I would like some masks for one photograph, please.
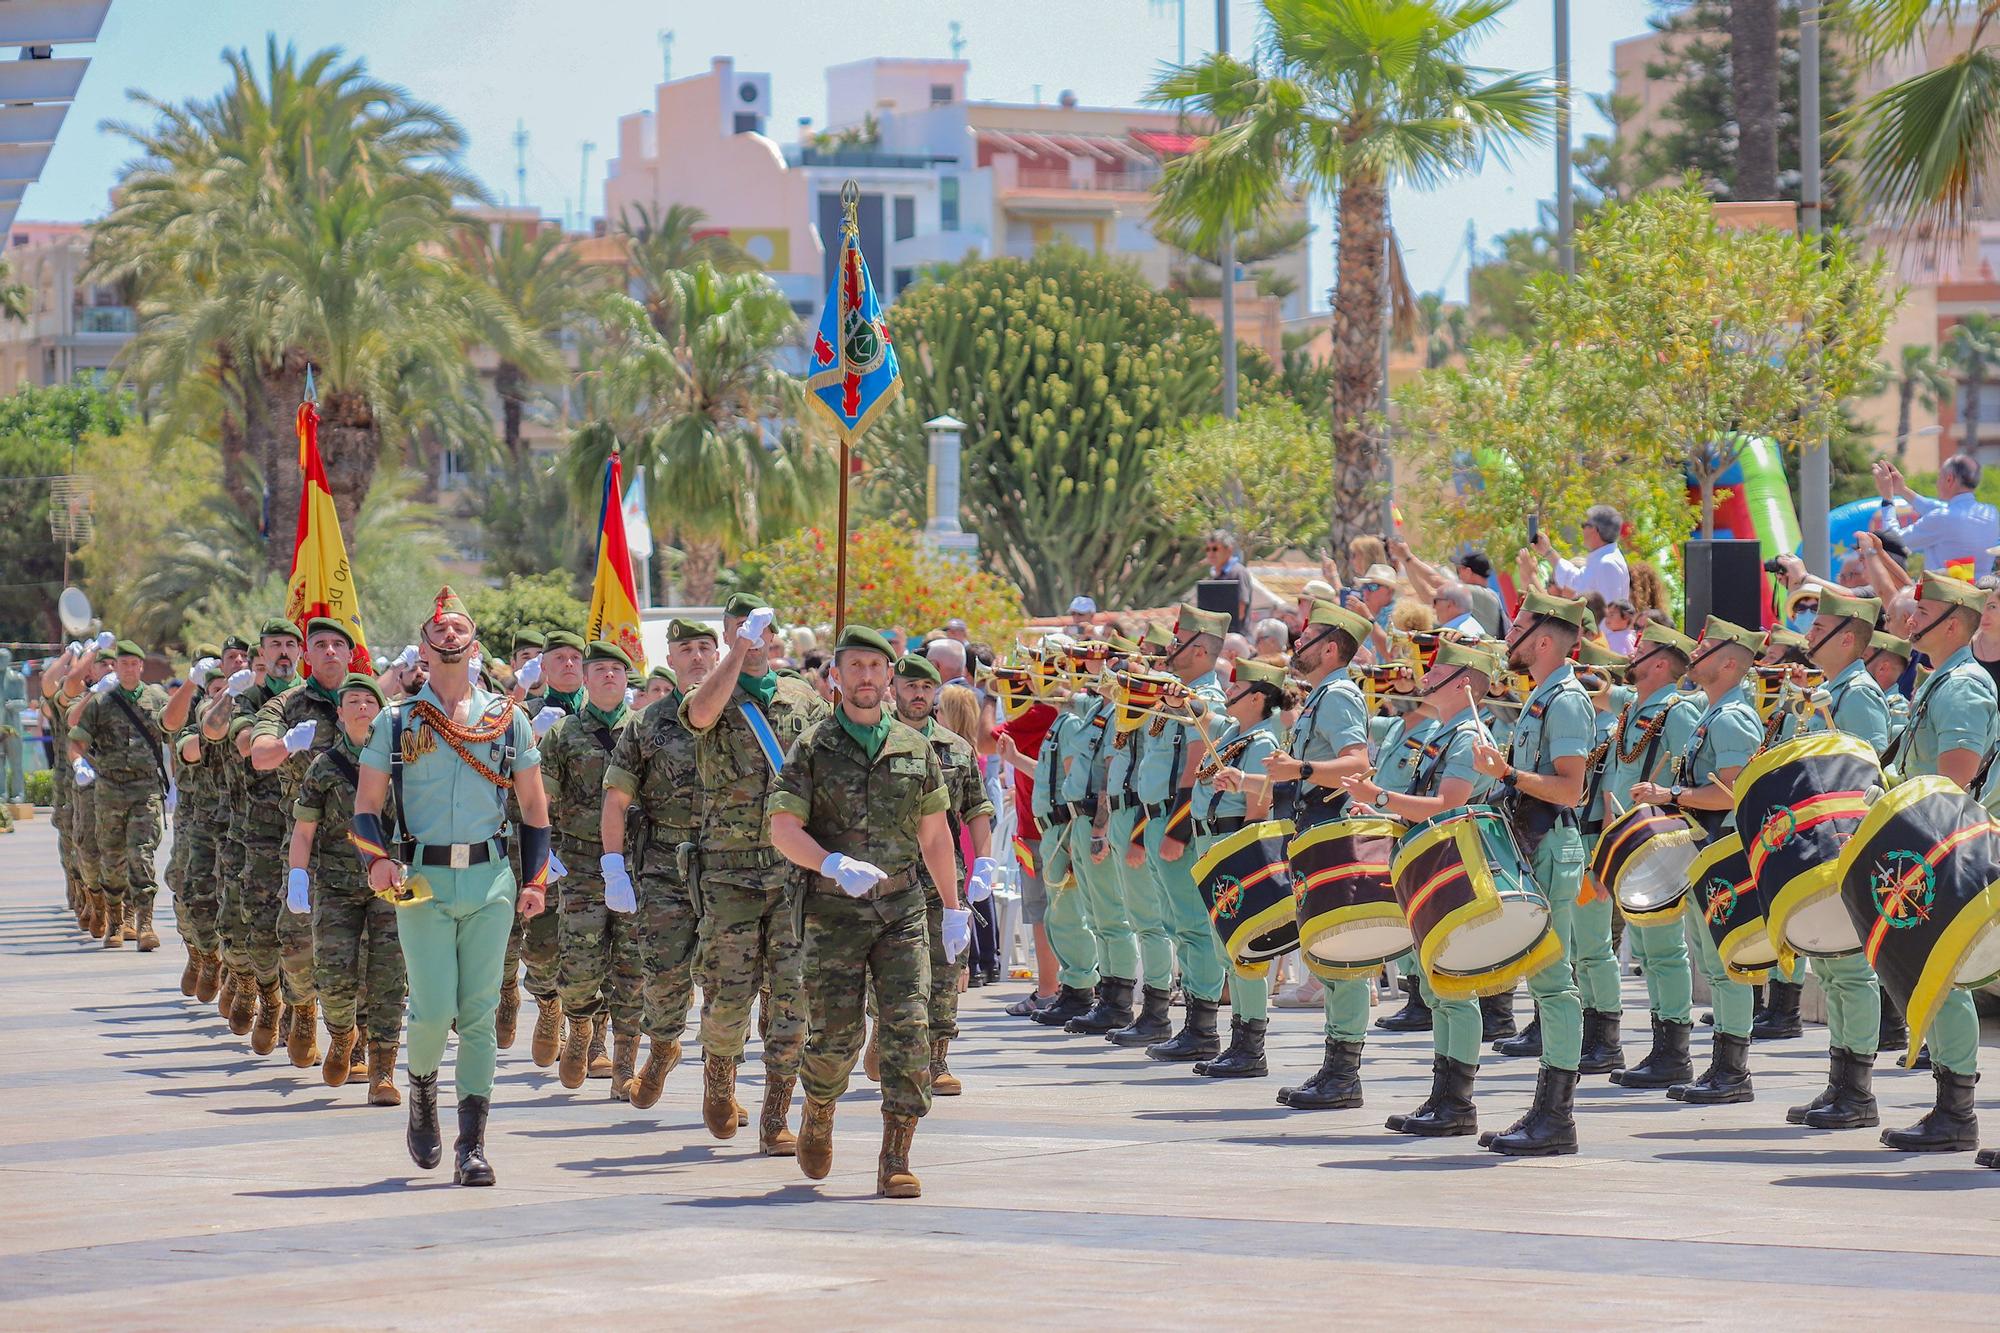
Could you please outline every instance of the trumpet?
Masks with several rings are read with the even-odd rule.
[[[1128,734],[1139,729],[1149,719],[1162,719],[1179,722],[1189,721],[1191,715],[1184,711],[1174,712],[1161,706],[1182,683],[1172,674],[1146,671],[1106,669],[1099,678],[1101,693],[1114,707],[1114,726],[1117,733]]]
[[[1825,684],[1824,673],[1815,667],[1803,668],[1805,682],[1800,686],[1797,675],[1801,668],[1791,665],[1760,665],[1752,668],[1755,684],[1753,694],[1755,705],[1760,715],[1766,718],[1782,706],[1788,706],[1788,700],[1802,691],[1808,692],[1819,689]]]

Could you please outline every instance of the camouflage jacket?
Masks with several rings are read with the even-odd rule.
[[[697,735],[696,762],[705,800],[700,841],[704,851],[753,851],[769,847],[765,806],[776,777],[741,708],[747,703],[756,706],[739,683],[714,727]],[[767,717],[782,752],[790,749],[809,725],[829,716],[828,705],[804,682],[780,676]],[[685,700],[679,717],[687,725]]]
[[[308,677],[292,688],[268,700],[256,713],[251,732],[253,738],[281,739],[292,726],[309,720],[318,723],[312,741],[306,750],[288,756],[274,772],[280,782],[283,797],[287,805],[293,799],[306,772],[318,755],[333,747],[339,728],[337,691],[324,691]]]
[[[577,850],[594,858],[602,854],[600,831],[605,775],[621,736],[631,725],[631,715],[621,704],[617,722],[609,727],[585,713],[568,715],[554,725],[540,741],[541,768],[550,804],[551,823],[558,846],[566,851]],[[595,873],[595,866],[574,868]]]
[[[605,788],[616,788],[633,798],[638,824],[644,828],[644,842],[637,845],[628,840],[627,859],[638,865],[646,850],[645,841],[666,846],[694,840],[698,836],[703,808],[703,794],[696,762],[697,738],[680,722],[681,695],[671,693],[630,718],[620,732],[603,780]]]
[[[282,776],[278,771],[258,773],[236,748],[237,739],[248,731],[254,738],[254,728],[261,708],[282,695],[268,680],[254,684],[231,702],[225,695],[219,704],[231,709],[223,755],[227,774],[230,836],[241,842],[253,838],[264,841],[281,838],[289,821],[289,805]],[[297,688],[299,680],[295,678],[286,683],[286,692]]]
[[[929,740],[905,724],[895,721],[873,761],[835,717],[817,720],[799,737],[767,802],[768,813],[793,813],[827,852],[840,852],[871,863],[891,876],[915,869],[921,862],[918,828],[924,816],[949,810],[951,802],[945,776]]]
[[[315,823],[309,872],[315,884],[365,889],[367,876],[350,841],[358,776],[358,748],[348,744],[337,744],[319,752],[307,768],[290,812],[293,819]],[[393,792],[386,797],[382,815],[386,826],[393,826]]]
[[[69,739],[82,744],[91,763],[101,777],[118,784],[159,783],[158,759],[162,763],[161,750],[167,738],[159,720],[169,701],[166,692],[157,685],[141,685],[136,698],[126,697],[139,718],[138,724],[112,694],[88,694],[76,722],[69,731]]]

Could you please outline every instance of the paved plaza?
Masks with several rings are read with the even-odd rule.
[[[526,1033],[503,1057],[489,1142],[498,1188],[454,1189],[447,1166],[418,1173],[402,1150],[402,1110],[367,1107],[363,1085],[332,1089],[277,1056],[262,1059],[176,988],[183,952],[173,934],[156,954],[106,953],[76,931],[62,907],[52,830],[45,817],[0,840],[0,1323],[7,1329],[285,1327],[749,1326],[836,1329],[915,1325],[1193,1327],[1375,1317],[1423,1327],[1801,1326],[1812,1320],[1990,1327],[2000,1320],[2000,1177],[1963,1154],[1926,1158],[1881,1150],[1872,1131],[1819,1134],[1783,1122],[1822,1082],[1825,1030],[1754,1048],[1755,1103],[1695,1109],[1588,1078],[1577,1096],[1582,1154],[1544,1161],[1501,1160],[1463,1140],[1421,1141],[1385,1133],[1382,1117],[1414,1106],[1428,1086],[1428,1036],[1371,1040],[1365,1110],[1293,1114],[1272,1097],[1318,1064],[1318,1013],[1274,1014],[1271,1079],[1218,1083],[1004,1016],[1018,984],[970,992],[954,1061],[967,1095],[940,1100],[915,1139],[921,1201],[872,1198],[879,1119],[873,1086],[859,1081],[838,1112],[834,1174],[814,1185],[790,1162],[757,1157],[754,1126],[719,1144],[700,1127],[698,1059],[677,1069],[659,1106],[642,1113],[608,1099],[603,1080],[571,1093],[528,1061]],[[1533,1062],[1490,1058],[1478,1083],[1482,1125],[1503,1128],[1531,1099]],[[1878,1072],[1885,1123],[1908,1123],[1931,1099],[1927,1073]],[[1633,1059],[1644,993],[1630,981],[1625,1038]],[[1983,1097],[1988,1144],[2000,1144],[2000,1100]],[[754,1061],[744,1069],[743,1100],[754,1108],[762,1080]]]

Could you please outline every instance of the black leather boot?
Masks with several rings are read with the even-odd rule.
[[[1268,1069],[1265,1053],[1265,1040],[1268,1020],[1251,1020],[1232,1017],[1232,1038],[1229,1048],[1215,1059],[1194,1063],[1193,1073],[1214,1078],[1246,1078],[1267,1076]]]
[[[1772,979],[1768,984],[1768,1001],[1762,1016],[1754,1021],[1751,1033],[1752,1040],[1765,1040],[1797,1037],[1802,1035],[1802,1024],[1799,1014],[1800,997],[1804,986]]]
[[[1579,1074],[1542,1064],[1539,1068],[1534,1103],[1526,1114],[1513,1126],[1487,1140],[1482,1137],[1482,1144],[1493,1152],[1508,1156],[1549,1156],[1574,1154],[1578,1147],[1572,1102]]]
[[[1399,977],[1399,984],[1407,992],[1408,1000],[1399,1012],[1376,1019],[1374,1025],[1377,1029],[1395,1032],[1431,1031],[1433,1024],[1432,1015],[1414,976]]]
[[[1692,1024],[1674,1022],[1654,1017],[1652,1021],[1652,1049],[1638,1065],[1613,1072],[1610,1080],[1623,1087],[1653,1089],[1691,1082],[1695,1076],[1688,1051]]]
[[[409,1104],[406,1146],[414,1163],[422,1169],[433,1169],[440,1163],[442,1155],[441,1135],[437,1117],[437,1076],[435,1072],[421,1076],[411,1073],[409,1077]]]
[[[1200,1061],[1215,1057],[1221,1049],[1217,1029],[1218,1003],[1189,996],[1186,1001],[1186,1013],[1181,1031],[1170,1039],[1147,1047],[1146,1054],[1151,1059],[1169,1062]]]
[[[1107,1034],[1107,1040],[1114,1044],[1126,1047],[1151,1045],[1168,1039],[1172,1034],[1170,1013],[1171,989],[1142,987],[1142,1000],[1138,1015],[1129,1025]]]
[[[1340,1109],[1361,1106],[1363,1101],[1359,1070],[1364,1043],[1349,1042],[1330,1037],[1325,1040],[1325,1054],[1321,1068],[1300,1086],[1282,1089],[1277,1096],[1278,1103],[1297,1109]]]
[[[1879,1125],[1879,1108],[1872,1091],[1872,1072],[1875,1056],[1835,1047],[1829,1051],[1833,1067],[1832,1083],[1823,1097],[1827,1099],[1822,1105],[1794,1109],[1804,1113],[1796,1122],[1817,1129],[1851,1129]]]
[[[1978,1080],[1978,1074],[1959,1074],[1937,1065],[1932,1071],[1938,1087],[1933,1109],[1908,1129],[1883,1131],[1879,1137],[1885,1146],[1902,1151],[1923,1152],[1973,1151],[1978,1148],[1978,1128],[1974,1105],[1974,1088]]]
[[[1719,1031],[1713,1034],[1711,1064],[1695,1082],[1675,1085],[1669,1088],[1668,1097],[1692,1104],[1713,1105],[1746,1102],[1755,1099],[1747,1062],[1749,1039],[1730,1035]]]
[[[1511,1056],[1541,1056],[1543,1048],[1538,1014],[1517,1036],[1497,1041],[1491,1046],[1496,1053]]]
[[[1586,1074],[1610,1073],[1623,1068],[1625,1064],[1620,1035],[1621,1013],[1585,1009],[1583,1015],[1583,1043],[1578,1072]]]
[[[1517,1035],[1518,1031],[1515,1017],[1513,991],[1502,994],[1482,997],[1480,1001],[1482,1024],[1482,1041],[1489,1043]]]
[[[495,1175],[484,1154],[484,1137],[489,1106],[489,1098],[473,1095],[460,1097],[457,1108],[459,1131],[455,1146],[454,1184],[466,1186],[492,1186],[495,1182]]]
[[[1107,1034],[1128,1026],[1133,1020],[1132,1000],[1136,984],[1134,980],[1106,976],[1100,980],[1096,1002],[1087,1012],[1068,1021],[1064,1026],[1065,1031],[1074,1034]]]
[[[1878,1046],[1879,1053],[1907,1050],[1909,1033],[1904,1016],[1892,997],[1884,991],[1881,995]]]
[[[1029,1015],[1035,1022],[1047,1026],[1064,1027],[1072,1020],[1090,1011],[1094,1003],[1093,990],[1063,985],[1053,1002]]]
[[[2000,1169],[2000,1149],[1988,1149],[1979,1151],[1975,1159],[1978,1166],[1990,1169]]]
[[[1393,1131],[1427,1137],[1465,1136],[1477,1133],[1477,1120],[1472,1094],[1477,1067],[1440,1055],[1433,1058],[1433,1085],[1429,1096],[1415,1113],[1390,1117],[1386,1126]]]

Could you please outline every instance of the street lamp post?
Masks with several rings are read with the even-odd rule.
[[[1574,276],[1574,204],[1572,180],[1572,107],[1569,0],[1554,0],[1554,46],[1556,93],[1555,118],[1556,155],[1556,197],[1560,269],[1566,278]]]
[[[1234,420],[1238,413],[1238,364],[1235,315],[1236,255],[1235,237],[1231,220],[1225,219],[1220,241],[1222,374],[1222,407],[1224,418]],[[1228,0],[1216,0],[1217,49],[1219,54],[1227,54],[1229,47]]]
[[[1822,199],[1820,65],[1821,17],[1819,4],[1809,0],[1800,11],[1801,228],[1806,235],[1816,238],[1821,231]],[[1828,523],[1830,504],[1830,453],[1826,439],[1807,441],[1801,458],[1802,558],[1808,570],[1824,578],[1831,575]]]

